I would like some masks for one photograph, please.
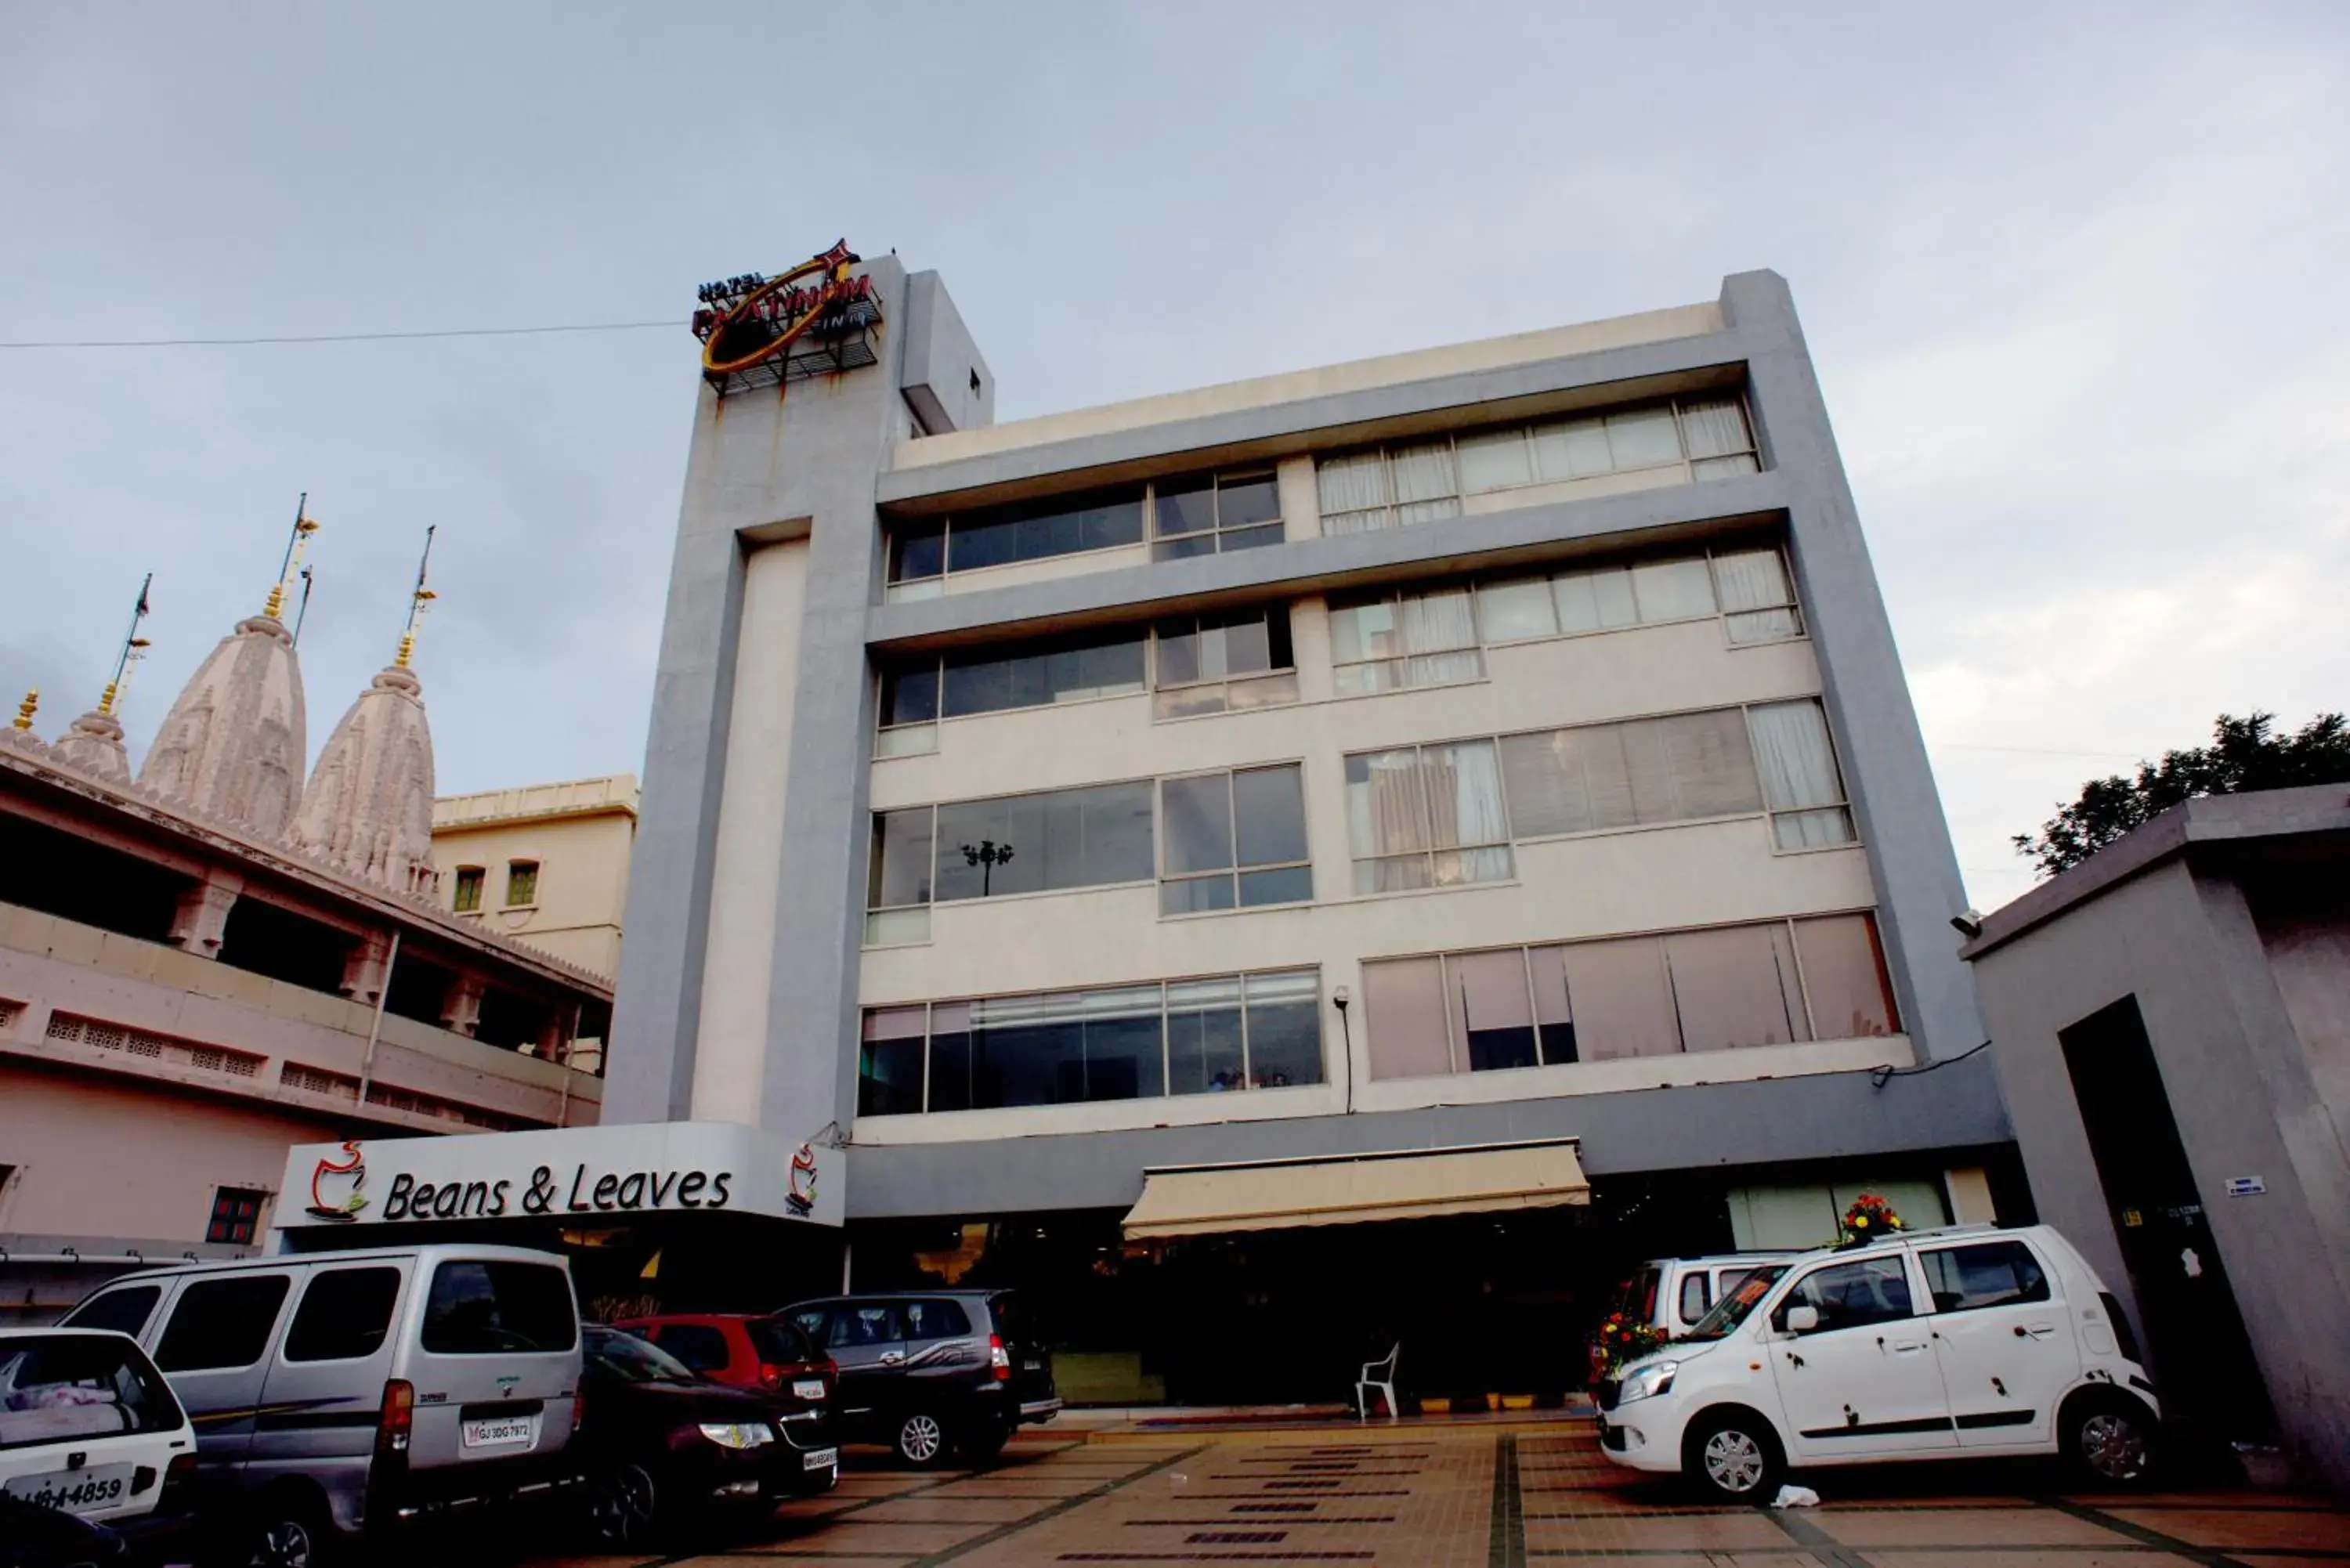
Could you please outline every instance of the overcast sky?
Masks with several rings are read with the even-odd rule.
[[[445,793],[638,768],[693,399],[692,286],[706,277],[785,266],[835,240],[941,271],[999,379],[1001,418],[1714,297],[1724,273],[1769,266],[1790,278],[1835,419],[1974,899],[1988,909],[2031,883],[2005,837],[2034,826],[2087,775],[2203,736],[2215,712],[2270,707],[2292,722],[2350,701],[2350,5],[1471,5],[400,6],[41,5],[0,7],[0,341],[244,337],[670,321],[655,330],[292,346],[0,350],[0,688],[43,687],[45,735],[97,699],[141,573],[155,571],[153,649],[124,714],[138,747],[216,638],[264,599],[299,491],[324,523],[303,652],[314,750],[395,644],[422,530],[437,522],[436,607],[420,655]]]

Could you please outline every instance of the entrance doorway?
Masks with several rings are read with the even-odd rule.
[[[2058,1036],[2111,1219],[2137,1297],[2148,1346],[2169,1414],[2231,1438],[2268,1441],[2275,1431],[2274,1417],[2136,998],[2132,995],[2059,1032]]]

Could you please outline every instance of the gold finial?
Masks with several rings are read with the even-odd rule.
[[[36,687],[29,690],[21,702],[12,727],[20,732],[30,732],[39,701],[39,692]]]
[[[99,711],[110,717],[115,715],[128,687],[135,664],[145,656],[151,641],[138,635],[140,624],[150,612],[149,593],[152,579],[151,570],[143,580],[113,677],[107,685],[99,705]]]
[[[411,597],[411,609],[395,659],[395,668],[406,669],[410,667],[421,619],[437,594],[426,586],[430,553],[437,528],[435,524],[428,526],[426,540]]]
[[[318,522],[307,514],[307,492],[297,502],[297,512],[289,537],[279,576],[270,592],[262,613],[268,618],[279,618],[304,551],[310,537],[319,527]]]

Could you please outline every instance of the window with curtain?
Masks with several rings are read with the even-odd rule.
[[[1298,692],[1287,605],[1275,605],[1187,616],[1159,622],[1154,629],[1154,720],[1165,720],[1295,702]]]
[[[1311,901],[1312,879],[1307,852],[1300,765],[1295,763],[1160,780],[1160,908],[1163,914],[1182,914]]]
[[[1713,574],[1731,643],[1739,645],[1782,640],[1802,636],[1803,628],[1791,577],[1781,552],[1775,546],[1758,549],[1716,552],[1712,557]]]
[[[1280,544],[1284,535],[1276,480],[1272,472],[1161,480],[1153,484],[1153,559],[1166,560]]]
[[[1338,454],[1317,463],[1318,499],[1325,535],[1344,535],[1406,525],[1460,514],[1461,497],[1621,473],[1652,472],[1667,483],[1680,478],[1699,481],[1760,471],[1757,452],[1742,397],[1717,395],[1665,401]]]
[[[1783,852],[1851,844],[1856,836],[1821,703],[1815,698],[1755,705],[1747,710],[1764,800],[1771,812],[1776,843]]]
[[[1762,807],[1761,790],[1743,715],[1735,708],[1503,737],[1499,744],[1513,838],[1521,839],[1754,813]]]
[[[1330,611],[1334,685],[1338,695],[1355,695],[1476,680],[1484,674],[1472,592],[1464,585],[1414,592],[1389,592],[1368,597],[1337,600]]]
[[[868,1009],[864,1016],[859,1064],[859,1115],[901,1115],[1133,1099],[1314,1085],[1323,1081],[1319,971],[1302,970]]]
[[[1362,967],[1367,1050],[1372,1077],[1392,1079],[1716,1051],[1893,1033],[1898,1025],[1871,916],[1857,912],[1641,936],[1366,961]]]
[[[1349,755],[1345,763],[1356,894],[1373,894],[1506,879],[1514,873],[1500,771],[1492,742],[1476,741]]]

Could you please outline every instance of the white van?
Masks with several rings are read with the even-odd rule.
[[[433,1245],[286,1255],[133,1273],[112,1280],[68,1314],[67,1324],[118,1330],[140,1340],[193,1421],[198,1434],[197,1501],[212,1523],[236,1531],[241,1562],[293,1568],[319,1560],[344,1539],[438,1505],[506,1498],[569,1480],[563,1454],[576,1423],[582,1363],[577,1302],[564,1258],[506,1246]]]
[[[0,1495],[115,1527],[156,1511],[168,1488],[177,1493],[195,1464],[196,1438],[192,1424],[147,1355],[126,1335],[99,1331],[46,1328],[0,1331]]]
[[[1690,1258],[1653,1259],[1642,1263],[1625,1285],[1614,1310],[1631,1321],[1656,1328],[1669,1340],[1681,1338],[1750,1277],[1762,1272],[1772,1277],[1802,1250],[1752,1251]],[[1595,1332],[1588,1343],[1591,1381],[1596,1385],[1606,1377],[1610,1355]]]
[[[1680,1473],[1720,1500],[1768,1502],[1789,1467],[1945,1458],[2064,1453],[2107,1485],[2137,1483],[2148,1474],[2158,1408],[2119,1304],[2071,1245],[2048,1228],[1963,1227],[1907,1234],[1888,1243],[1801,1254],[1774,1276],[1754,1274],[1676,1344],[1630,1365],[1601,1389],[1602,1452],[1633,1469]]]

